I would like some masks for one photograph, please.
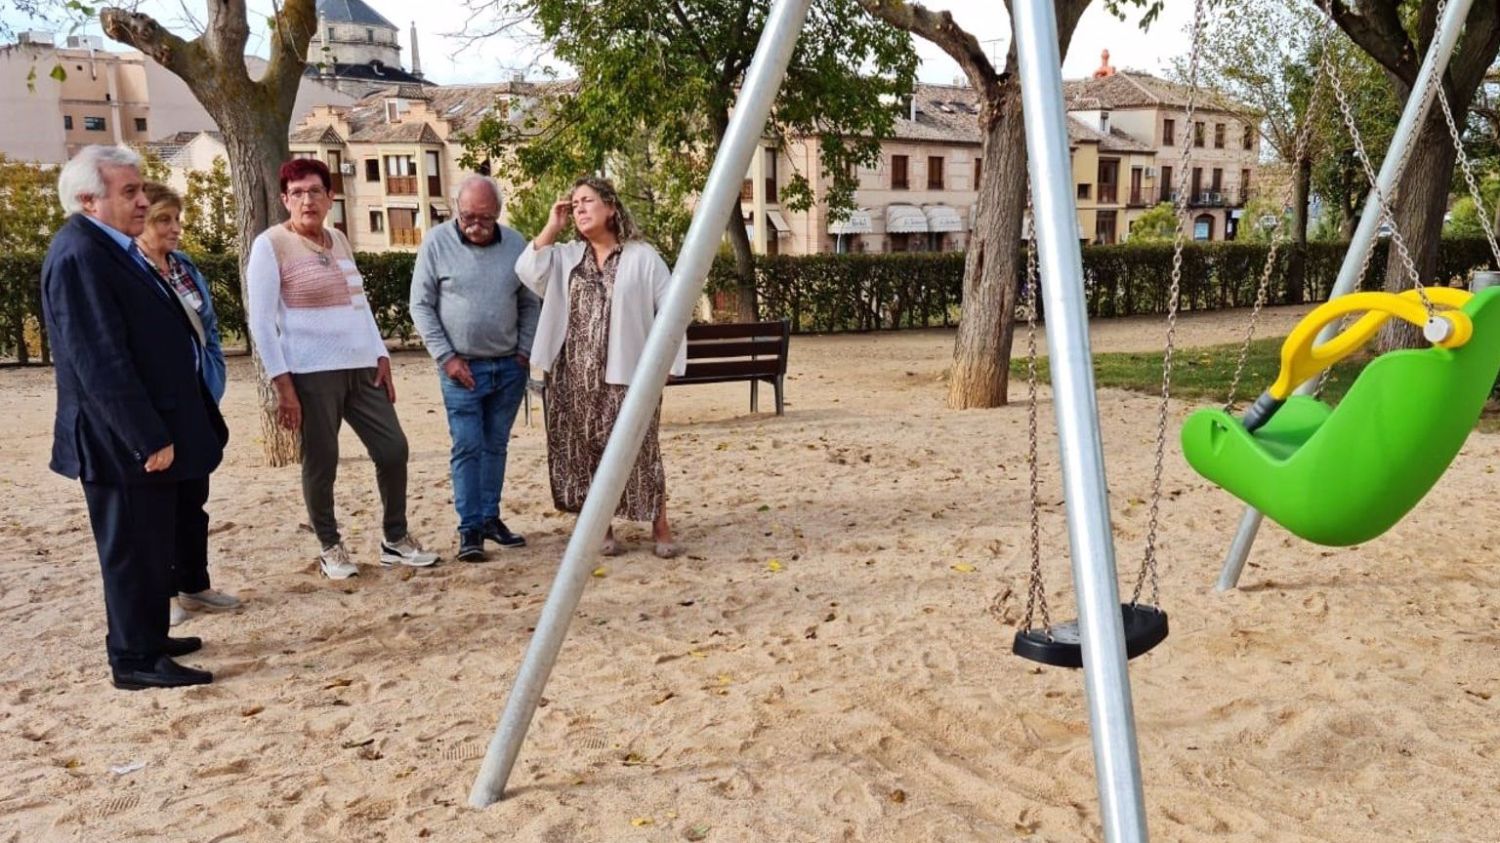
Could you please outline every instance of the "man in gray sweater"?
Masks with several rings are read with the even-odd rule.
[[[540,310],[540,300],[519,282],[514,267],[527,241],[518,231],[498,224],[501,205],[500,190],[491,179],[475,175],[462,180],[456,202],[457,220],[434,227],[424,238],[416,259],[410,294],[410,313],[425,345],[441,370],[439,376],[452,440],[451,469],[454,501],[459,519],[459,560],[484,560],[486,539],[506,548],[523,547],[526,539],[505,527],[499,511],[510,432],[524,395],[529,374],[529,356]]]

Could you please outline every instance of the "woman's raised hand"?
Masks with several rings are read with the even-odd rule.
[[[539,249],[546,246],[550,246],[567,226],[571,217],[572,203],[570,198],[565,198],[554,203],[550,211],[548,221],[542,232],[540,232],[533,242],[535,248]]]

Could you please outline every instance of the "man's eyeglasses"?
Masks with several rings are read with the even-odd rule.
[[[305,200],[310,199],[314,201],[318,201],[329,195],[323,188],[312,188],[307,190],[299,189],[290,190],[287,195],[290,200],[295,203],[299,203]]]
[[[475,215],[460,213],[458,217],[460,224],[466,228],[477,226],[493,226],[498,220],[498,215],[490,214],[481,214]]]

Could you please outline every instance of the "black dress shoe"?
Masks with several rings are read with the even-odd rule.
[[[485,559],[484,543],[485,535],[481,530],[459,530],[459,551],[457,557],[460,561],[471,562],[479,562]]]
[[[212,676],[210,672],[187,667],[177,663],[167,656],[160,656],[150,667],[135,669],[114,669],[113,674],[113,683],[116,688],[123,690],[138,690],[150,688],[173,688],[212,683]]]
[[[488,518],[483,524],[483,535],[484,539],[498,544],[504,548],[517,548],[526,546],[526,540],[522,535],[511,532],[499,518]]]
[[[198,637],[168,637],[162,651],[169,657],[178,657],[190,654],[202,649],[202,640]]]

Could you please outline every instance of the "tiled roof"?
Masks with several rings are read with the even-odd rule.
[[[914,92],[916,109],[915,119],[911,119],[909,112],[898,117],[893,130],[893,138],[907,140],[926,140],[942,142],[981,143],[978,121],[978,95],[971,87],[924,84],[918,83]]]
[[[371,82],[382,84],[393,84],[431,85],[433,84],[398,67],[387,65],[377,60],[372,60],[364,63],[333,63],[329,69],[329,75],[343,79]],[[314,63],[310,63],[303,75],[315,77],[320,75],[318,66]]]
[[[329,22],[380,26],[392,29],[398,28],[361,0],[316,0],[316,11]]]
[[[335,145],[341,145],[345,142],[331,126],[306,126],[294,129],[289,135],[289,143]]]
[[[574,83],[528,82],[514,82],[444,86],[399,85],[373,92],[341,112],[350,127],[348,142],[442,143],[430,122],[408,111],[400,123],[388,121],[387,100],[402,99],[425,105],[434,119],[448,122],[452,134],[467,132],[504,100],[519,100],[527,107],[535,106],[540,99],[569,89]],[[326,136],[322,125],[300,127],[293,132],[292,141],[301,143],[336,142],[319,140]],[[512,120],[520,120],[525,110],[514,110],[507,115]]]
[[[1185,108],[1190,90],[1188,86],[1168,81],[1143,72],[1123,70],[1106,77],[1064,81],[1064,98],[1069,109],[1116,109],[1162,107],[1178,109]],[[1216,91],[1201,87],[1195,100],[1195,107],[1215,111],[1243,112],[1249,109],[1226,98]]]

